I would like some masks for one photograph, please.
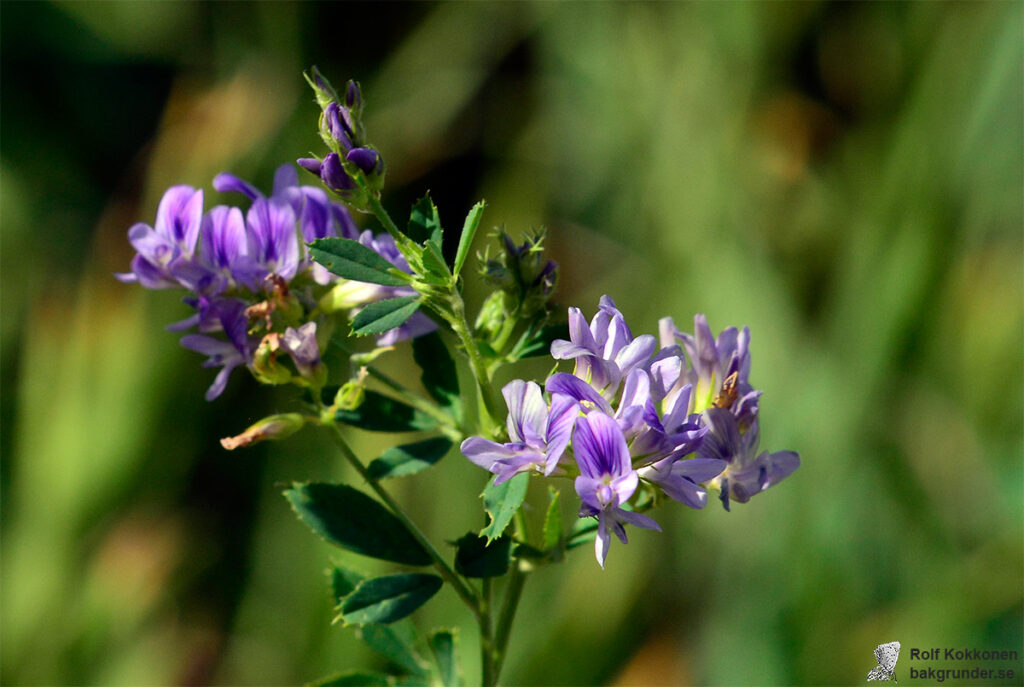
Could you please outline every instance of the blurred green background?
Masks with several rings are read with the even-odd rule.
[[[684,330],[695,312],[706,312],[715,331],[734,323],[752,328],[753,384],[762,390],[762,446],[800,451],[804,466],[781,485],[731,512],[666,507],[655,513],[665,533],[635,532],[628,548],[615,544],[603,573],[588,548],[530,578],[512,642],[506,684],[860,684],[878,643],[899,640],[904,647],[896,675],[908,684],[909,647],[970,647],[1024,651],[1022,410],[1024,359],[1022,200],[1024,5],[1018,3],[394,4],[76,2],[2,4],[2,470],[2,681],[7,684],[292,684],[376,662],[347,629],[333,626],[324,570],[331,558],[378,569],[324,545],[293,517],[279,491],[289,479],[349,479],[337,455],[315,434],[228,454],[216,442],[269,412],[294,408],[295,399],[235,374],[225,395],[210,405],[201,398],[213,375],[162,326],[188,313],[174,292],[145,292],[112,279],[131,259],[126,230],[136,221],[152,222],[162,189],[177,182],[206,188],[219,171],[231,170],[267,189],[276,165],[317,150],[316,109],[299,73],[314,62],[337,84],[352,76],[363,83],[368,131],[390,167],[384,203],[397,215],[429,187],[448,226],[456,226],[477,197],[488,199],[485,223],[520,231],[544,225],[563,271],[557,299],[592,314],[601,293],[613,295],[635,332],[655,332],[659,316],[672,315]],[[482,472],[456,454],[395,488],[437,541],[479,526]],[[463,624],[464,667],[475,681],[478,661],[469,613],[446,590],[418,614],[425,626]],[[375,456],[387,438],[352,432],[362,455]],[[413,374],[406,352],[388,362],[395,375]]]

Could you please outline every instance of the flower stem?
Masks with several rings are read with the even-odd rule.
[[[492,597],[492,583],[490,578],[482,578],[481,611],[478,620],[480,631],[481,667],[481,679],[482,687],[493,687],[497,682],[497,659],[493,640],[491,607]]]
[[[431,558],[435,568],[443,579],[448,582],[477,619],[481,623],[481,604],[477,595],[469,584],[451,568],[418,527],[413,523],[400,506],[367,470],[346,442],[339,427],[333,423],[329,423],[332,438],[344,457],[369,485],[377,495],[423,547]]]
[[[404,235],[399,229],[381,203],[379,198],[373,193],[369,194],[368,204],[370,212],[377,218],[395,241],[398,246],[401,246],[409,241],[409,238]]]
[[[464,432],[456,424],[452,417],[440,409],[437,405],[408,389],[398,382],[376,368],[366,364],[365,368],[370,376],[376,379],[391,390],[398,398],[407,404],[423,412],[439,422],[441,426],[441,431],[454,441],[459,442],[463,437]]]

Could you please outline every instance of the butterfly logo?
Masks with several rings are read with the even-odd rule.
[[[894,671],[900,649],[900,644],[897,640],[889,643],[878,645],[874,652],[878,665],[870,671],[867,677],[867,681],[893,681],[897,682]]]

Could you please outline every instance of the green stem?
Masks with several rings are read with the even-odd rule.
[[[409,240],[399,229],[381,203],[379,197],[372,193],[369,193],[368,205],[371,212],[381,223],[395,241],[397,245],[401,246],[409,241]]]
[[[500,674],[507,654],[506,651],[512,626],[527,576],[529,568],[524,568],[527,564],[517,561],[513,568],[497,623],[494,642],[494,651],[495,661],[494,676],[495,684]],[[528,542],[529,538],[528,526],[523,512],[521,508],[514,514],[514,522],[518,537],[523,541]]]
[[[496,657],[496,665],[494,669],[494,679],[496,683],[506,658],[506,650],[516,612],[526,580],[527,574],[518,563],[513,568],[496,628],[494,644],[494,653]]]
[[[450,323],[454,332],[462,344],[470,361],[470,367],[476,381],[485,412],[482,422],[488,432],[496,426],[495,418],[502,416],[501,403],[497,400],[490,386],[490,376],[465,316],[464,304],[459,294],[453,293],[451,298],[452,316]]]
[[[367,470],[346,442],[339,427],[333,423],[328,423],[332,431],[331,436],[344,457],[368,484],[378,496],[389,508],[427,552],[433,561],[433,565],[443,579],[450,584],[480,623],[481,613],[481,604],[475,592],[447,563],[417,526],[412,522],[399,505]]]
[[[389,376],[368,364],[365,368],[370,376],[375,378],[387,387],[405,403],[423,412],[439,422],[442,426],[442,430],[447,436],[455,441],[461,441],[463,433],[450,415],[446,413],[434,403],[411,391]]]
[[[492,583],[490,578],[483,578],[482,583],[481,606],[481,612],[478,619],[480,632],[481,666],[481,676],[482,687],[493,687],[497,683],[496,659],[492,631],[491,603],[492,599]]]

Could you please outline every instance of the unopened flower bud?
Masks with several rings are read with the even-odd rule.
[[[361,112],[362,104],[362,97],[360,88],[357,82],[351,80],[347,82],[345,102],[347,107],[357,115]]]
[[[354,410],[361,406],[365,398],[365,388],[363,379],[366,375],[360,375],[358,378],[350,380],[341,386],[335,396],[333,406],[334,410]]]
[[[281,348],[280,337],[277,333],[271,332],[264,337],[254,353],[251,367],[258,380],[268,384],[284,384],[291,381],[292,376],[288,369],[277,361],[277,356]]]
[[[338,100],[338,95],[336,91],[327,79],[322,75],[317,67],[313,66],[311,69],[311,75],[304,74],[307,81],[314,91],[318,105],[322,109],[326,107],[330,102]]]
[[[383,166],[380,156],[375,150],[363,147],[364,148],[355,148],[348,152],[345,159],[354,164],[368,176],[378,172],[378,168]]]
[[[332,152],[324,158],[320,171],[321,178],[325,186],[331,190],[342,195],[356,188],[355,184],[345,171],[340,158],[337,154]]]
[[[316,158],[300,158],[295,161],[299,166],[317,176],[320,176],[322,162]]]
[[[279,440],[290,436],[302,428],[307,421],[305,417],[297,413],[288,413],[269,416],[260,420],[248,428],[242,433],[236,436],[221,439],[222,446],[229,451],[241,447],[245,447],[260,441],[271,440]]]

